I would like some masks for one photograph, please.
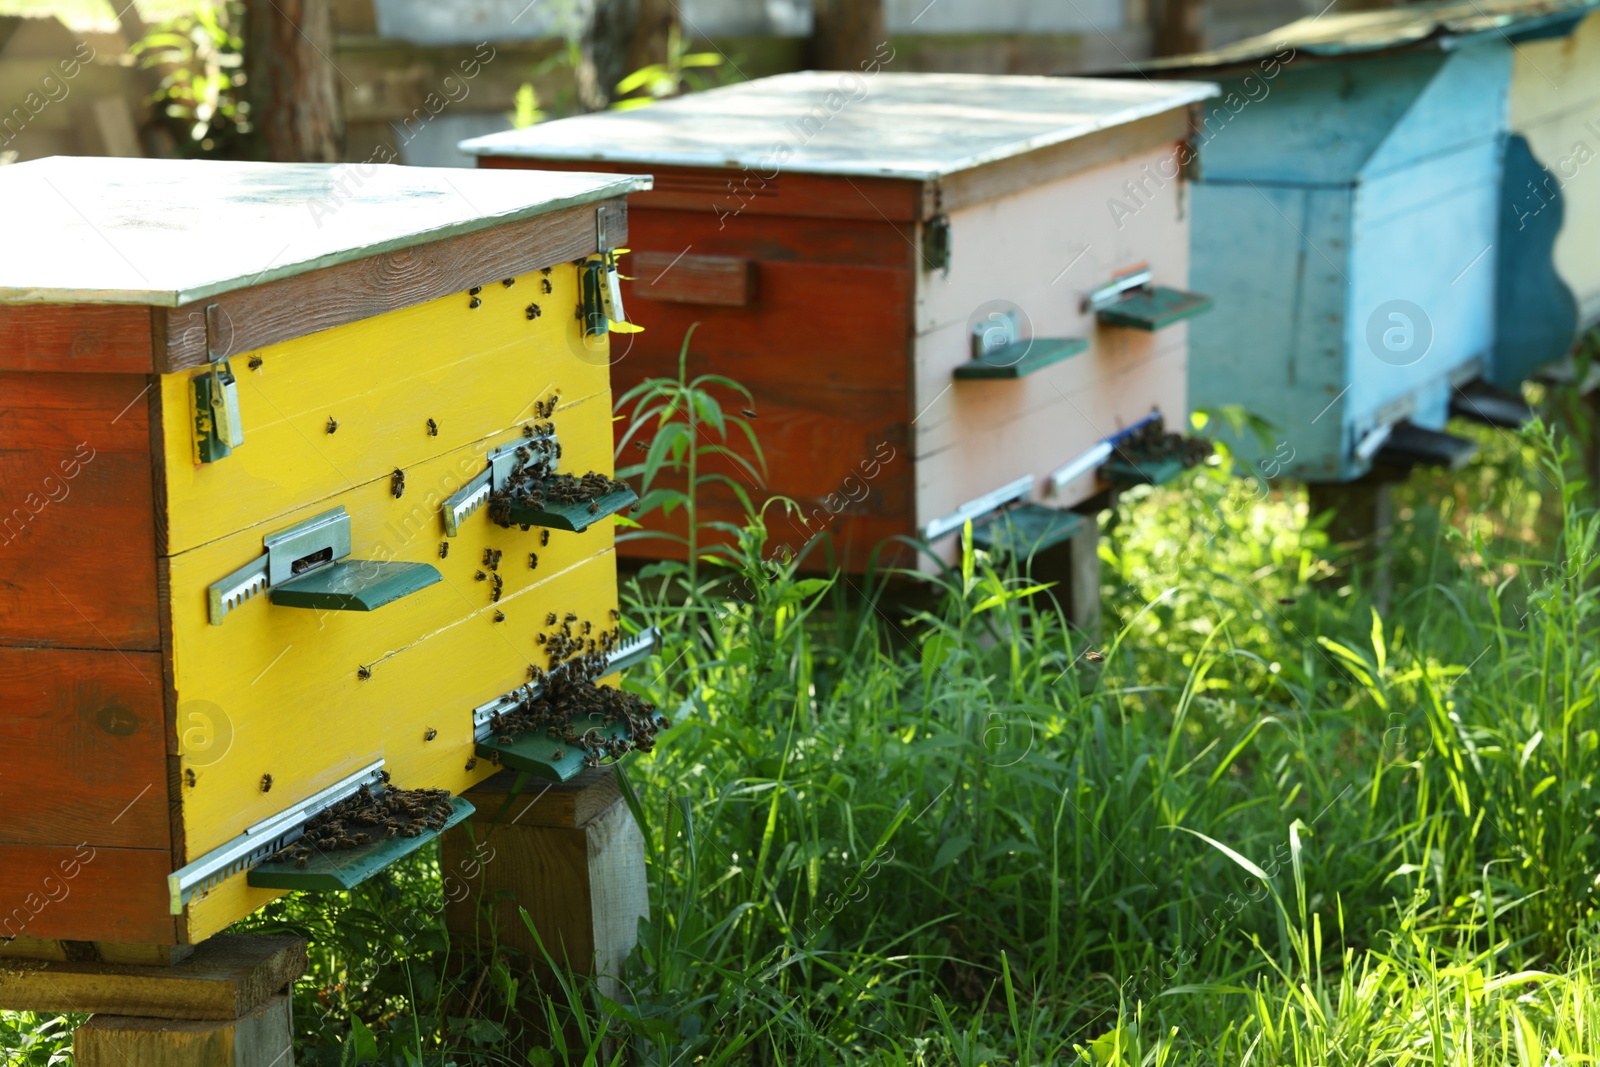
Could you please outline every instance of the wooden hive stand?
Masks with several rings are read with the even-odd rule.
[[[306,941],[294,937],[220,934],[195,947],[135,946],[18,939],[0,946],[0,1009],[92,1014],[73,1034],[74,1062],[80,1067],[293,1067],[291,985],[307,967]]]

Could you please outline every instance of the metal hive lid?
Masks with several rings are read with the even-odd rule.
[[[220,161],[51,157],[0,168],[0,203],[6,204],[5,247],[10,254],[0,257],[0,303],[50,302],[174,306],[394,250],[407,248],[649,188],[650,178],[608,174],[501,172],[372,164],[284,164]]]
[[[1188,105],[1217,94],[1210,84],[957,74],[804,72],[771,77],[685,96],[638,109],[576,117],[465,141],[459,148],[470,154],[542,159],[760,170],[851,176],[929,180],[1017,156]],[[786,156],[778,158],[778,145],[788,146]]]

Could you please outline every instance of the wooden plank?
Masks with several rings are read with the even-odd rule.
[[[645,300],[702,305],[742,307],[753,303],[756,272],[754,262],[730,257],[649,252],[637,252],[630,265],[634,272],[633,293]]]
[[[1115,126],[1081,138],[944,177],[938,183],[938,210],[954,211],[1008,197],[1043,184],[1185,140],[1189,133],[1189,114],[1183,107],[1131,123]]]
[[[572,827],[584,825],[609,808],[621,795],[614,768],[605,766],[584,770],[568,781],[533,781],[520,794],[513,791],[520,774],[513,771],[502,771],[473,787],[467,797],[477,808],[479,822],[509,825]]]
[[[306,941],[292,936],[221,934],[198,946],[190,958],[169,967],[83,962],[41,962],[0,966],[0,1009],[45,1012],[66,1012],[151,1017],[169,1020],[236,1020],[251,1014],[280,995],[307,968]]]
[[[469,286],[493,284],[547,266],[598,252],[597,213],[603,212],[606,247],[623,246],[627,238],[626,201],[619,197],[382,254],[243,289],[166,311],[166,345],[155,357],[163,374],[207,363],[207,314],[213,304],[212,321],[222,323],[211,342],[226,354],[240,353],[461,292]]]
[[[530,169],[629,174],[651,173],[657,181],[652,190],[633,194],[628,199],[634,208],[703,212],[714,215],[726,227],[745,214],[904,222],[918,220],[930,213],[931,200],[924,193],[932,188],[921,181],[781,172],[774,176],[754,172],[719,168],[670,167],[658,164],[622,163],[594,160],[526,159],[484,155],[478,166],[491,169]]]
[[[155,589],[155,536],[145,377],[120,374],[89,375],[0,373],[0,561],[0,644],[87,648],[159,650]]]
[[[522,423],[533,420],[533,403],[559,392],[558,429],[579,418],[610,419],[590,402],[606,393],[609,368],[586,347],[574,313],[578,303],[577,270],[563,261],[546,277],[539,270],[517,276],[509,289],[496,277],[482,288],[477,309],[464,291],[257,350],[261,365],[252,370],[249,357],[233,359],[246,442],[230,455],[209,465],[194,463],[189,375],[162,377],[168,553],[177,554],[248,527],[271,523],[290,510],[358,485],[385,482],[397,467],[414,476],[419,465],[495,435],[515,434]],[[404,510],[435,487],[412,479],[403,502]],[[571,451],[566,462],[601,462],[580,451]],[[528,319],[530,305],[538,308],[538,318]]]
[[[0,809],[26,816],[0,823],[0,844],[59,845],[86,842],[95,846],[164,849],[170,848],[167,814],[166,728],[160,658],[157,653],[0,648],[0,678],[4,679],[5,716],[0,716]]]
[[[33,305],[0,305],[0,371],[54,371],[86,373],[147,374],[153,369],[154,347],[151,309],[131,306]]]
[[[176,943],[174,919],[169,913],[165,879],[172,870],[172,854],[164,850],[113,849],[90,846],[0,845],[0,938],[24,936],[46,940],[112,941],[155,945]],[[33,1005],[4,1003],[5,982],[0,981],[0,1007],[30,1009]]]
[[[73,1032],[74,1059],[78,1067],[293,1067],[293,1036],[291,998],[284,996],[274,998],[241,1020],[192,1022],[98,1014]]]

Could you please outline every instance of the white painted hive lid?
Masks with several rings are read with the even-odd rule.
[[[804,72],[775,76],[682,97],[644,107],[571,118],[464,141],[459,147],[464,153],[538,159],[748,169],[770,178],[773,171],[929,180],[1020,155],[1165,112],[1218,94],[1210,83],[956,74]],[[779,145],[788,146],[787,158],[780,158]]]
[[[419,168],[377,164],[285,164],[219,161],[50,157],[0,168],[0,202],[5,205],[6,256],[0,257],[0,302],[55,302],[173,306],[389,251],[421,245],[650,187],[650,179],[625,175]]]

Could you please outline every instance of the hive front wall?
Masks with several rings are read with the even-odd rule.
[[[919,527],[1026,474],[1035,477],[1034,499],[1056,506],[1072,506],[1097,490],[1093,471],[1053,493],[1048,490],[1048,475],[1101,441],[1160,410],[1171,430],[1187,429],[1187,322],[1153,332],[1101,325],[1082,303],[1088,293],[1140,264],[1149,264],[1155,285],[1189,289],[1187,189],[1180,179],[1176,143],[1169,141],[1078,173],[950,213],[952,260],[949,272],[924,271],[918,284],[913,428]],[[1014,310],[1021,316],[1024,337],[1088,339],[1089,349],[1018,379],[953,380],[954,368],[972,358],[971,331],[992,313]],[[947,537],[938,544],[947,560],[953,557],[959,538]]]

